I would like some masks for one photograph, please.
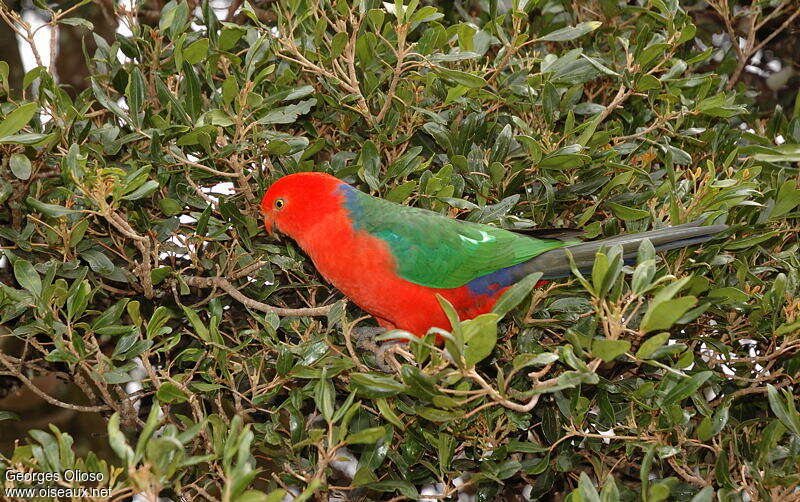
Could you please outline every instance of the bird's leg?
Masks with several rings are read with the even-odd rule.
[[[377,345],[374,338],[386,332],[388,328],[380,327],[358,327],[353,329],[353,337],[358,348],[368,351],[374,355],[376,365],[380,370],[388,373],[395,372],[399,372],[401,364],[394,357],[395,354],[406,352],[403,349],[405,342],[401,340],[390,340]]]

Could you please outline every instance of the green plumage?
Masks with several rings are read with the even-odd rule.
[[[520,263],[553,249],[563,247],[568,243],[552,239],[536,239],[487,225],[453,219],[431,211],[405,206],[370,196],[345,185],[343,190],[345,197],[345,203],[356,228],[366,231],[387,243],[396,261],[399,275],[410,282],[434,288],[450,289],[462,286],[477,278]]]

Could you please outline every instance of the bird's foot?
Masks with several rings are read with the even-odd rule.
[[[396,360],[396,355],[402,355],[407,358],[411,356],[405,349],[405,342],[401,340],[389,340],[377,345],[374,338],[386,332],[387,328],[377,327],[358,327],[353,329],[353,337],[358,348],[371,352],[374,356],[376,366],[382,371],[387,373],[400,372],[401,364]]]
[[[377,349],[377,345],[374,340],[374,338],[386,332],[386,328],[380,327],[357,327],[352,329],[352,334],[357,346],[364,348],[373,352]]]

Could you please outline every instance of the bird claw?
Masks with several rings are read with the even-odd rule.
[[[401,370],[401,364],[396,358],[396,356],[402,349],[403,342],[399,340],[389,340],[380,345],[375,353],[375,358],[376,364],[381,371],[388,373],[399,373]]]
[[[395,356],[398,353],[402,351],[403,341],[397,340],[390,340],[377,345],[374,338],[388,331],[381,327],[356,327],[352,332],[358,348],[371,352],[374,355],[375,363],[379,370],[388,373],[399,372],[401,367]]]

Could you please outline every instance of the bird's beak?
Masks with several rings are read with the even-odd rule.
[[[264,216],[264,220],[265,228],[267,232],[270,237],[276,237],[276,232],[275,223],[273,215],[270,213],[266,213]]]

